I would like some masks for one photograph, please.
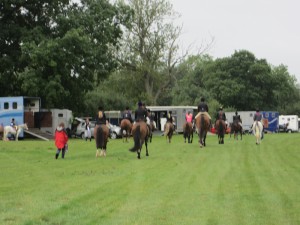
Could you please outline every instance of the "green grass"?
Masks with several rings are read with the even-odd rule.
[[[69,151],[64,159],[54,160],[55,149],[53,140],[49,142],[34,140],[28,140],[16,142],[0,142],[0,224],[10,225],[15,224],[34,225],[38,224],[65,225],[70,224],[141,225],[176,224],[181,225],[198,224],[213,225],[300,225],[300,150],[299,146],[300,134],[267,134],[260,146],[255,145],[255,136],[244,136],[243,141],[235,141],[226,136],[225,145],[218,145],[216,136],[208,136],[207,147],[200,149],[196,137],[193,144],[184,144],[182,135],[174,135],[171,144],[166,143],[165,137],[155,136],[149,146],[150,157],[146,157],[144,146],[141,160],[136,159],[136,154],[127,151],[134,143],[124,143],[120,140],[109,140],[107,158],[95,158],[95,143],[76,139],[69,141]]]

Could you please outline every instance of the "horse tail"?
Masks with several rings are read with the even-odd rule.
[[[222,120],[219,120],[219,132],[220,130],[219,134],[222,135],[224,134],[224,129],[223,125]]]
[[[166,126],[164,135],[167,136],[168,135],[170,131],[170,127],[169,123],[166,123]]]
[[[256,122],[255,127],[255,134],[256,138],[259,138],[261,134],[260,133],[260,129],[259,124],[260,123]]]
[[[140,138],[141,136],[140,125],[137,125],[136,130],[135,128],[134,141],[134,147],[133,147],[130,149],[128,149],[132,152],[133,152],[137,151],[140,147]]]
[[[200,121],[201,123],[201,129],[202,127],[202,130],[205,125],[205,121],[204,114],[202,114],[201,117]]]
[[[103,134],[103,130],[100,124],[97,129],[96,140],[96,146],[97,150],[99,148],[103,148],[104,142]]]

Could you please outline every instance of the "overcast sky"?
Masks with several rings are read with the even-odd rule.
[[[271,64],[276,66],[283,64],[287,66],[290,74],[295,76],[300,84],[300,0],[169,0],[173,5],[174,11],[178,12],[182,16],[175,22],[184,26],[180,40],[181,44],[185,47],[190,45],[199,46],[203,43],[208,43],[211,37],[215,39],[213,47],[207,53],[215,58],[231,56],[235,50],[240,50],[244,49],[250,51],[259,59],[265,59]]]

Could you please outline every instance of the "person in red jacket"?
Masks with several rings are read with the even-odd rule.
[[[57,148],[56,155],[55,154],[55,159],[57,159],[60,153],[61,150],[62,152],[62,158],[64,158],[66,149],[67,147],[68,137],[66,132],[64,128],[64,123],[60,123],[58,127],[56,128],[55,135],[55,144]]]

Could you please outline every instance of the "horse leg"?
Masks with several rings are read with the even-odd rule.
[[[96,151],[96,158],[100,156],[100,153],[98,149]]]
[[[148,146],[147,142],[149,141],[145,140],[146,154],[146,156],[149,156],[148,150]]]
[[[140,147],[137,151],[137,158],[140,159],[141,159],[140,155],[141,151]]]
[[[17,132],[15,137],[15,141],[18,141],[18,137],[20,132]]]

